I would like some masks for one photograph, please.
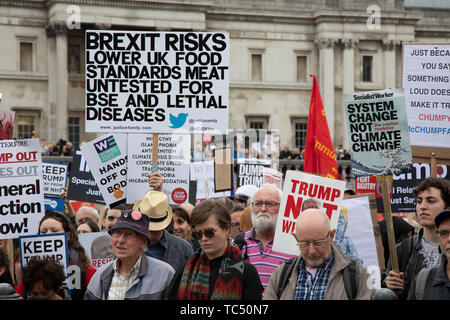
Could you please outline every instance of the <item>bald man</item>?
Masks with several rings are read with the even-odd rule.
[[[279,297],[277,294],[282,270],[287,264],[282,265],[272,274],[264,296],[264,300],[349,300],[344,283],[344,270],[349,266],[351,261],[341,251],[333,241],[336,230],[331,230],[329,220],[326,214],[318,209],[308,209],[301,213],[296,222],[296,229],[293,235],[297,240],[301,255],[293,259],[293,270],[288,276],[288,280]],[[368,272],[362,265],[356,262],[356,270],[358,275],[355,285],[357,291],[354,300],[370,300],[373,292],[367,285],[370,281]]]

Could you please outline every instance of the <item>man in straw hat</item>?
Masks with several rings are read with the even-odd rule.
[[[112,237],[112,246],[116,259],[104,265],[96,271],[89,284],[85,294],[85,300],[158,300],[163,299],[164,295],[164,291],[171,281],[174,274],[174,269],[168,264],[143,254],[143,251],[150,240],[148,231],[149,225],[149,217],[143,214],[138,210],[122,210],[116,222],[109,232]]]
[[[169,226],[172,220],[172,210],[168,202],[167,196],[162,192],[151,190],[145,194],[143,198],[135,203],[133,209],[137,209],[145,215],[149,216],[149,235],[150,241],[145,252],[148,256],[167,262],[176,270],[181,267],[183,267],[186,263],[194,254],[193,248],[187,241],[168,232],[165,228]]]

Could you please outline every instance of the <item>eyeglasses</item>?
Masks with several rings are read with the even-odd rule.
[[[439,237],[443,239],[447,238],[449,236],[450,232],[449,230],[440,230],[436,231],[436,233],[438,236]]]
[[[230,223],[231,227],[237,228],[235,227],[240,227],[240,222],[232,222]]]
[[[252,207],[257,208],[261,208],[264,204],[268,209],[272,209],[277,207],[281,203],[274,201],[252,201],[251,203]]]
[[[309,248],[311,244],[312,244],[314,248],[317,248],[324,247],[328,241],[328,237],[330,233],[329,231],[328,233],[324,239],[317,240],[313,241],[298,241],[298,246],[301,248],[306,249],[304,248]]]
[[[121,237],[123,235],[125,240],[129,240],[135,238],[136,236],[136,234],[131,231],[124,230],[120,230],[118,229],[113,231],[112,230],[111,237],[117,239]]]
[[[215,233],[218,229],[219,228],[213,229],[215,228],[205,228],[207,229],[199,230],[193,230],[192,232],[192,236],[197,240],[201,240],[203,236],[204,234],[206,238],[210,239],[210,238],[214,237]]]

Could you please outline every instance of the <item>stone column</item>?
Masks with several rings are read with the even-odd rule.
[[[48,139],[56,142],[60,138],[67,140],[68,136],[68,53],[67,30],[66,24],[62,22],[57,23],[52,23],[46,27],[49,40],[49,100],[51,112],[51,134]]]
[[[396,45],[396,41],[392,40],[383,40],[382,45],[384,53],[384,89],[396,88],[396,50],[395,52]]]
[[[315,41],[319,48],[319,73],[318,77],[319,87],[326,115],[331,138],[334,144],[334,83],[334,48],[337,41],[336,39],[325,38],[321,38]]]
[[[347,38],[341,40],[344,46],[343,55],[343,94],[352,93],[355,91],[355,82],[354,78],[355,70],[355,56],[354,49],[359,40],[351,39]],[[344,149],[349,149],[348,129],[344,126],[343,131],[343,143]],[[345,121],[345,115],[344,118]]]
[[[46,115],[46,119],[42,119],[43,127],[43,133],[46,132],[41,137],[49,141],[54,141],[57,136],[57,119],[56,115],[57,107],[57,91],[56,62],[56,41],[53,30],[48,24],[46,27],[47,34],[48,54],[48,106],[47,110],[44,114]]]

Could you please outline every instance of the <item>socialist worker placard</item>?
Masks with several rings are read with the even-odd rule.
[[[403,89],[386,90],[354,93],[344,95],[344,108],[346,113],[350,152],[352,156],[352,168],[354,176],[379,176],[396,174],[409,168],[412,164],[410,141]]]

